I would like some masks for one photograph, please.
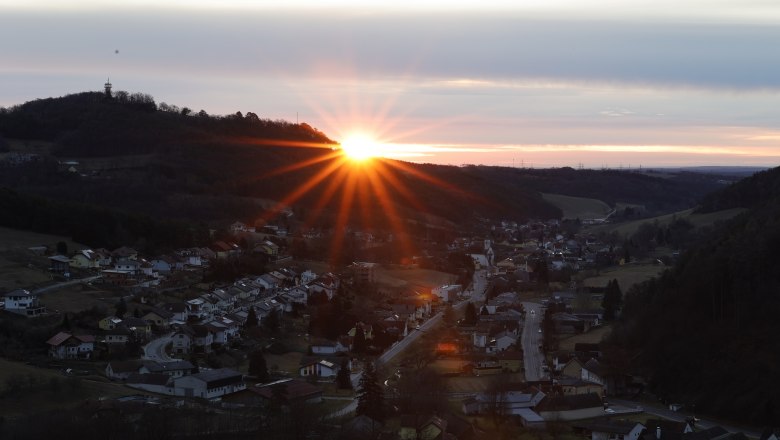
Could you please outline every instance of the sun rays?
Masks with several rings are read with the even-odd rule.
[[[295,185],[277,198],[275,206],[265,212],[260,219],[266,222],[272,221],[293,206],[305,206],[306,216],[301,227],[304,231],[313,228],[326,217],[330,232],[329,257],[331,262],[337,261],[347,246],[350,232],[359,230],[390,233],[404,256],[415,255],[415,248],[407,218],[416,215],[425,215],[430,212],[412,185],[419,183],[452,193],[467,195],[463,191],[421,171],[411,164],[382,157],[382,143],[364,132],[353,135],[339,144],[281,142],[243,138],[242,144],[291,148],[310,148],[312,156],[267,172],[257,179],[265,181],[289,177],[296,179]]]

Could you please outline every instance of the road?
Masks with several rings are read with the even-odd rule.
[[[521,340],[524,356],[524,364],[526,381],[537,381],[547,379],[547,374],[542,370],[542,366],[545,360],[544,354],[540,349],[542,335],[539,331],[543,314],[541,305],[534,302],[522,302],[526,312],[526,317]]]
[[[49,291],[58,289],[77,284],[91,282],[101,278],[101,275],[98,275],[89,277],[67,281],[57,283],[37,289],[33,290],[32,293],[40,295],[41,294]]]
[[[165,362],[173,361],[179,359],[172,358],[165,352],[165,348],[172,340],[173,333],[169,333],[151,341],[143,347],[144,352],[143,359],[160,361]]]
[[[443,316],[443,312],[440,312],[430,318],[417,329],[412,330],[409,334],[400,341],[397,342],[376,359],[375,363],[378,367],[388,362],[408,348],[420,337],[428,330],[432,329],[439,324]],[[478,303],[484,301],[487,285],[486,270],[474,271],[472,284],[471,295],[453,306],[453,309],[457,312],[465,308],[469,302]],[[343,408],[326,416],[327,419],[340,417],[348,415],[354,412],[357,407],[357,399],[354,399],[350,404]],[[351,374],[351,379],[354,389],[358,388],[360,379],[362,372]]]

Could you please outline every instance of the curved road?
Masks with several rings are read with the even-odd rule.
[[[179,359],[172,358],[166,353],[165,348],[172,340],[173,333],[169,333],[151,341],[143,347],[144,352],[143,359],[167,362],[173,361]]]

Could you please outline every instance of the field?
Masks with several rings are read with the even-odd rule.
[[[611,326],[602,326],[597,328],[593,329],[586,333],[574,335],[559,341],[559,349],[566,351],[573,351],[576,343],[600,343],[604,337],[608,336],[611,331]]]
[[[661,216],[623,223],[602,225],[591,228],[593,232],[603,232],[608,233],[615,232],[620,236],[629,236],[634,234],[642,223],[651,223],[657,221],[661,225],[670,223],[677,218],[684,218],[697,227],[711,226],[717,222],[728,220],[745,211],[743,208],[735,208],[726,210],[703,214],[694,214],[692,209],[681,211],[674,213]]]
[[[58,370],[34,367],[0,358],[0,413],[6,417],[10,417],[29,414],[31,409],[39,411],[70,407],[80,404],[89,399],[112,398],[139,393],[138,391],[111,382],[100,376],[68,377]]]
[[[415,268],[387,268],[380,265],[376,271],[376,278],[380,291],[384,288],[393,290],[404,289],[411,289],[430,290],[431,288],[455,282],[457,277],[452,274],[431,270]],[[327,272],[332,269],[325,263],[312,262],[306,262],[300,264],[318,274]]]
[[[596,199],[576,197],[554,194],[542,194],[543,199],[562,210],[564,219],[591,219],[604,218],[612,209],[603,201]]]
[[[621,266],[608,268],[600,271],[598,275],[583,279],[583,285],[591,287],[604,287],[607,283],[613,279],[617,279],[622,292],[625,293],[634,285],[642,282],[660,274],[667,267],[661,264],[641,263],[631,263]]]
[[[8,291],[20,288],[33,288],[51,281],[51,276],[47,270],[49,263],[48,258],[34,255],[28,248],[36,246],[45,246],[55,250],[58,242],[62,241],[66,243],[69,251],[86,248],[87,247],[74,242],[66,237],[38,233],[0,227],[0,291]]]
[[[77,284],[45,292],[40,297],[41,303],[50,311],[75,313],[97,307],[98,309],[113,310],[118,301],[122,293],[118,291],[114,291],[102,290],[97,287],[86,286],[81,284]],[[130,305],[130,313],[133,312],[133,305]]]

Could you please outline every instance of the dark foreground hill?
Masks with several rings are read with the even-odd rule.
[[[633,368],[647,376],[654,391],[667,400],[696,405],[696,409],[722,417],[754,423],[776,423],[780,417],[780,297],[780,167],[748,178],[706,198],[704,208],[745,207],[749,210],[728,223],[686,254],[676,266],[659,278],[645,283],[627,294],[623,315],[613,334],[613,343],[625,350],[623,358],[633,360]]]
[[[119,92],[109,99],[101,93],[89,92],[39,100],[0,110],[0,148],[8,150],[0,178],[0,186],[57,201],[73,201],[159,218],[204,222],[211,226],[224,225],[237,219],[248,221],[259,217],[275,201],[284,201],[302,222],[327,227],[342,221],[382,228],[412,220],[416,225],[434,218],[448,225],[468,224],[479,218],[527,219],[560,217],[560,210],[544,201],[539,192],[596,198],[611,204],[621,202],[645,205],[649,214],[688,208],[717,185],[717,178],[684,172],[661,178],[631,172],[561,169],[534,170],[479,166],[454,167],[385,161],[381,171],[356,175],[342,167],[334,153],[335,142],[309,125],[263,119],[252,113],[216,116],[155,102],[152,96]]]

